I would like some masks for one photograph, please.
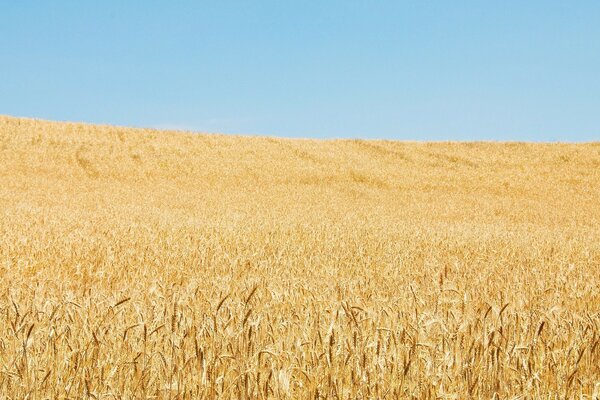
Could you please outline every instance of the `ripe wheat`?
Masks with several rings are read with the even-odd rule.
[[[210,135],[49,122],[0,116],[0,398],[167,398],[310,398],[314,399],[419,398],[599,398],[600,386],[600,144],[439,143],[345,140],[320,141]]]

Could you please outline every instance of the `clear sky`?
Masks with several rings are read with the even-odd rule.
[[[274,1],[39,1],[2,1],[0,5],[0,114],[50,119],[217,132],[302,137],[350,137],[423,140],[479,140],[580,141],[600,140],[600,1]]]

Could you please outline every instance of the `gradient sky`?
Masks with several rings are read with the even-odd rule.
[[[350,137],[425,140],[478,140],[583,141],[600,140],[600,1],[592,1],[284,1],[3,1],[0,5],[0,114],[48,119],[217,132],[302,137]]]

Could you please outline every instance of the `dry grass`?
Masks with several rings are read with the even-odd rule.
[[[348,140],[320,141],[204,135],[46,122],[0,117],[0,391],[2,398],[325,398],[332,399],[395,398],[599,398],[600,388],[600,144],[410,143]]]

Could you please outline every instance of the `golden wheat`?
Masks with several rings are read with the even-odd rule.
[[[344,140],[321,141],[209,135],[50,122],[0,116],[0,398],[78,398],[300,398],[323,399],[408,398],[599,398],[600,386],[600,144],[438,143]]]

